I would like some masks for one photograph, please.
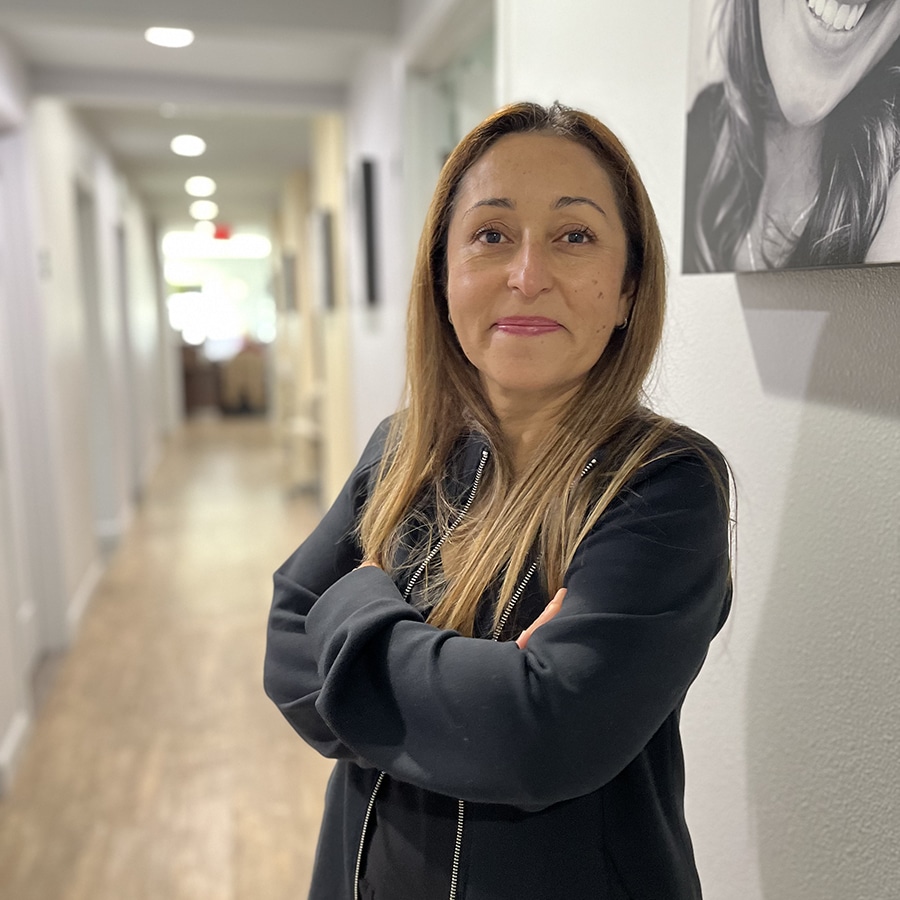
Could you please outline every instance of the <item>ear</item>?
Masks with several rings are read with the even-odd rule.
[[[623,289],[618,302],[616,322],[617,326],[623,326],[627,321],[630,316],[634,301],[636,290],[636,286],[629,280],[623,285]]]

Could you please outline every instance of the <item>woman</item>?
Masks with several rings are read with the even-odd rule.
[[[700,93],[688,117],[684,262],[684,272],[848,265],[900,260],[900,205],[895,177],[900,158],[900,4],[880,2],[845,4],[832,0],[723,0],[719,22],[725,77]]]
[[[461,141],[443,169],[420,244],[409,315],[407,408],[377,431],[339,498],[318,527],[276,574],[266,669],[266,689],[304,740],[338,763],[330,780],[310,896],[319,900],[426,900],[506,898],[698,898],[700,889],[683,812],[683,768],[677,724],[682,700],[728,610],[730,595],[726,469],[718,451],[703,438],[643,408],[640,391],[660,341],[665,295],[664,254],[653,210],[630,158],[611,131],[584,112],[520,103],[497,112]]]

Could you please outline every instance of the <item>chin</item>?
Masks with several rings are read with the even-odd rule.
[[[784,119],[791,125],[797,127],[806,127],[814,125],[824,120],[834,109],[842,98],[832,95],[825,97],[799,93],[793,90],[779,93],[776,89],[775,94]]]

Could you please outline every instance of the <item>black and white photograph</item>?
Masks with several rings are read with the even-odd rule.
[[[693,0],[686,147],[683,273],[740,272],[789,268],[845,267],[900,262],[900,93],[900,3],[884,0],[850,4],[829,0]]]

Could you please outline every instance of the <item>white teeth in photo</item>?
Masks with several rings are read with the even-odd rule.
[[[818,18],[827,26],[837,31],[850,31],[856,27],[866,11],[868,3],[856,4],[851,5],[839,3],[835,0],[806,0],[810,12]]]

